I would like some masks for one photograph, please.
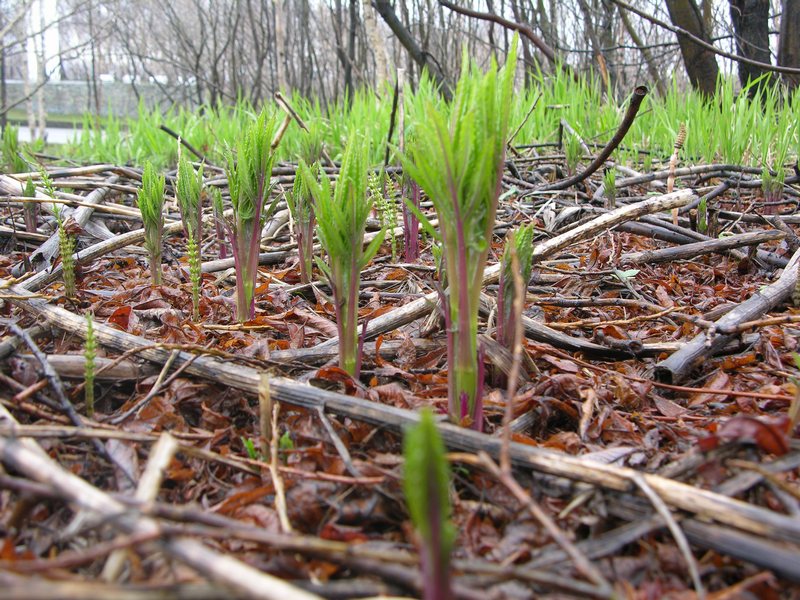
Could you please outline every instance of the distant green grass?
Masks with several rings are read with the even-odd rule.
[[[745,94],[736,95],[732,80],[721,80],[714,101],[705,101],[699,94],[672,86],[666,98],[648,97],[630,131],[612,159],[624,164],[649,166],[668,160],[680,123],[685,121],[688,133],[681,159],[693,162],[722,162],[772,168],[797,159],[799,147],[800,94],[788,98],[778,87],[760,93],[754,101]],[[158,128],[163,123],[180,134],[214,162],[222,165],[225,148],[233,145],[236,138],[258,111],[247,102],[243,100],[233,105],[215,105],[196,110],[176,108],[163,112],[141,108],[136,118],[105,117],[98,119],[84,115],[59,116],[50,123],[80,124],[81,129],[73,143],[61,148],[66,158],[81,161],[142,165],[147,159],[160,167],[175,166],[177,158],[176,141]],[[534,86],[516,93],[511,111],[513,128],[520,124],[538,97],[535,107],[514,141],[521,144],[557,141],[560,119],[565,119],[588,143],[601,145],[611,138],[624,112],[626,99],[613,100],[598,81],[584,77],[577,80],[562,72],[537,75]],[[380,100],[374,93],[360,89],[349,101],[345,99],[324,108],[318,101],[294,95],[290,101],[303,119],[321,126],[327,150],[335,160],[341,155],[346,132],[357,128],[370,142],[372,164],[382,162],[391,109],[391,95],[387,89]],[[302,131],[292,123],[278,151],[278,160],[295,160],[301,146]],[[432,85],[424,80],[415,93],[406,93],[406,114],[415,114],[415,108],[437,99]],[[425,122],[408,125],[407,135],[413,138],[413,127],[425,127]],[[11,118],[24,117],[22,111],[11,111]]]

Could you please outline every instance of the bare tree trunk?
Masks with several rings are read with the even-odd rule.
[[[729,0],[729,5],[738,55],[767,64],[771,62],[769,47],[769,18],[770,4],[769,0]],[[744,86],[765,74],[769,76],[769,71],[751,64],[739,62],[738,69],[740,83]],[[754,86],[749,89],[749,95],[753,96],[760,86]]]
[[[384,41],[379,32],[377,20],[375,16],[374,10],[369,0],[362,0],[362,7],[364,18],[364,23],[371,48],[373,52],[375,63],[375,89],[379,92],[383,90],[386,80],[389,75],[388,64],[388,55]]]
[[[358,0],[349,0],[349,16],[348,39],[348,44],[345,68],[345,91],[349,98],[353,99],[354,89],[353,74],[355,62],[356,42],[356,31],[358,22],[357,15],[357,4]]]
[[[46,140],[46,111],[44,97],[44,86],[47,77],[46,66],[47,52],[46,54],[45,40],[46,20],[44,8],[44,3],[40,1],[40,7],[39,11],[40,17],[40,28],[41,32],[38,36],[39,40],[39,44],[37,48],[37,58],[38,64],[36,84],[38,88],[36,94],[38,105],[38,135],[39,139]]]
[[[96,38],[96,34],[94,30],[94,21],[93,17],[94,7],[90,0],[88,7],[88,25],[90,40],[90,79],[91,91],[94,103],[94,107],[95,115],[99,116],[101,111],[100,102],[100,94],[97,81],[96,48],[95,42]]]
[[[428,71],[431,76],[440,86],[444,95],[449,98],[451,92],[443,74],[435,62],[429,61],[426,54],[421,50],[418,44],[407,29],[398,18],[389,0],[374,0],[374,4],[376,9],[386,23],[394,33],[400,43],[404,46],[415,63],[422,69],[427,67]]]
[[[777,64],[781,66],[800,68],[800,0],[783,0]],[[783,78],[788,88],[793,90],[800,85],[800,75],[794,74],[784,74]]]
[[[273,0],[274,4],[275,24],[276,62],[276,77],[278,90],[288,91],[286,76],[285,49],[286,36],[285,27],[286,23],[283,0]]]
[[[693,87],[710,97],[714,94],[719,70],[714,53],[692,41],[684,35],[678,34],[678,41],[680,46],[685,68]],[[702,17],[694,0],[666,0],[667,6],[672,23],[699,38],[709,42],[709,36],[703,23]]]

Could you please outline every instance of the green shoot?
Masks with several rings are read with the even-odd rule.
[[[294,222],[293,231],[298,248],[301,282],[305,284],[312,282],[313,252],[313,241],[316,222],[311,194],[308,185],[304,180],[302,173],[298,169],[295,174],[295,178],[292,190],[286,194],[287,204]],[[309,128],[300,139],[299,158],[311,165],[315,182],[321,170],[320,161],[323,155],[323,130],[318,119],[314,120]]]
[[[708,221],[707,198],[702,196],[699,202],[697,211],[698,219],[697,224],[698,232],[705,234],[708,229]]]
[[[305,284],[312,282],[313,248],[314,232],[316,221],[310,189],[303,173],[299,168],[295,175],[292,190],[286,194],[287,204],[294,222],[294,234],[298,249],[301,282]],[[313,181],[317,180],[322,170],[318,162],[314,162],[310,168]]]
[[[229,239],[232,245],[236,271],[236,288],[237,320],[242,323],[255,317],[255,290],[259,255],[261,230],[266,219],[275,210],[277,198],[269,207],[265,207],[271,189],[270,182],[275,155],[271,147],[278,125],[277,119],[264,110],[236,143],[236,154],[229,150],[227,157],[227,176],[234,216],[232,223],[226,223]]]
[[[203,170],[202,166],[196,171],[189,161],[179,153],[179,162],[177,175],[176,192],[177,196],[187,241],[187,252],[192,293],[193,313],[193,320],[198,321],[200,316],[199,307],[201,276],[201,269],[200,246],[202,234],[202,216]]]
[[[615,169],[612,167],[605,171],[603,179],[603,184],[604,194],[606,198],[606,209],[613,210],[616,206],[616,182]]]
[[[497,341],[509,350],[513,347],[515,329],[517,325],[517,317],[513,311],[513,304],[515,293],[512,266],[511,245],[515,247],[521,278],[526,287],[531,275],[533,250],[534,224],[529,224],[521,226],[509,234],[502,260],[497,307],[498,316],[497,325]]]
[[[384,236],[383,229],[364,250],[364,236],[367,218],[373,205],[367,193],[369,142],[351,132],[344,154],[336,185],[333,189],[327,177],[323,173],[318,183],[313,177],[312,170],[301,160],[299,167],[314,199],[314,208],[318,223],[317,230],[320,243],[328,257],[328,263],[318,260],[319,269],[326,275],[333,293],[339,339],[339,366],[352,376],[359,377],[361,358],[359,350],[357,327],[360,273],[378,251]]]
[[[249,438],[245,438],[244,436],[240,436],[240,439],[247,453],[249,459],[254,460],[261,460],[262,458],[257,449],[253,440]]]
[[[28,164],[21,155],[18,138],[18,129],[10,125],[6,125],[3,132],[2,141],[2,150],[3,162],[10,173],[23,173],[28,171]]]
[[[138,204],[142,217],[145,233],[145,246],[149,254],[151,277],[153,285],[161,285],[162,281],[161,267],[163,228],[163,214],[165,179],[163,175],[157,174],[152,163],[146,162],[142,178],[142,186],[138,192]]]
[[[404,492],[412,520],[420,539],[423,580],[423,597],[427,600],[443,600],[451,597],[449,568],[450,554],[456,535],[455,529],[451,521],[451,508],[449,500],[450,470],[445,455],[445,447],[436,428],[432,411],[427,408],[421,412],[419,423],[406,431],[403,442],[405,464],[403,484]]]
[[[61,207],[57,204],[53,204],[53,213],[56,219],[58,229],[59,243],[59,250],[61,255],[62,267],[62,276],[64,283],[64,292],[66,297],[73,299],[76,295],[75,266],[73,254],[75,250],[75,238],[67,232],[61,212]]]
[[[481,427],[480,393],[482,388],[477,348],[478,313],[483,274],[494,227],[509,128],[509,106],[512,101],[517,42],[515,40],[505,67],[500,72],[494,62],[485,76],[471,67],[465,53],[461,75],[451,109],[428,103],[424,115],[414,115],[418,121],[426,120],[426,125],[415,128],[415,141],[409,154],[404,157],[404,168],[428,195],[437,213],[441,234],[437,233],[419,210],[408,204],[428,232],[442,242],[448,289],[445,305],[445,321],[448,334],[448,392],[450,417],[457,422],[468,420],[476,429]]]
[[[227,243],[225,239],[225,231],[224,210],[221,192],[218,187],[210,188],[211,200],[214,216],[215,232],[216,240],[218,247],[218,256],[221,260],[227,258]]]
[[[86,320],[87,329],[84,347],[85,368],[84,375],[85,381],[84,388],[86,413],[89,418],[93,418],[94,414],[94,387],[95,373],[96,343],[93,325],[93,317],[91,313],[86,313]]]
[[[581,141],[576,135],[568,135],[565,146],[566,164],[569,177],[576,172],[582,153]]]
[[[385,176],[377,173],[371,173],[368,179],[368,183],[369,193],[376,209],[382,226],[388,232],[390,241],[392,256],[392,261],[396,261],[397,251],[397,245],[395,233],[395,229],[398,225],[396,205],[396,201],[397,191],[392,181]],[[383,194],[381,180],[385,180],[387,194]]]

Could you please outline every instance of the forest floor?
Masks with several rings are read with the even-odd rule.
[[[296,254],[281,210],[263,246],[255,319],[241,326],[234,321],[232,260],[219,262],[212,234],[203,249],[204,269],[200,321],[194,323],[184,241],[176,220],[167,222],[162,286],[151,286],[137,218],[112,207],[132,207],[139,170],[108,166],[51,171],[57,188],[103,196],[80,234],[77,298],[65,299],[55,257],[38,254],[39,276],[15,278],[14,272],[50,234],[42,219],[39,234],[11,233],[11,206],[2,209],[0,388],[1,597],[37,598],[315,598],[421,596],[418,551],[402,491],[402,433],[423,406],[447,413],[446,343],[435,301],[436,275],[429,240],[422,239],[420,260],[403,262],[401,234],[393,260],[389,239],[362,276],[360,313],[368,322],[361,378],[354,380],[336,366],[334,311],[324,282],[301,286]],[[487,312],[480,317],[487,373],[483,433],[441,422],[454,476],[451,495],[457,537],[451,560],[455,598],[800,598],[800,444],[797,439],[799,310],[791,303],[797,281],[798,175],[785,179],[782,197],[765,203],[757,173],[732,166],[701,165],[677,178],[676,190],[687,190],[677,227],[668,212],[635,215],[629,208],[664,197],[667,175],[661,170],[648,181],[618,179],[615,210],[598,194],[599,177],[557,194],[543,191],[564,157],[534,156],[528,148],[505,178],[490,264],[497,263],[507,231],[519,222],[536,222],[539,249],[525,304],[524,368],[513,398],[512,444],[501,443],[507,361],[491,340],[496,279],[486,277]],[[82,356],[87,312],[93,313],[99,349],[95,415],[85,417]],[[693,230],[699,196],[708,198],[710,237]],[[278,182],[289,185],[293,167],[284,164]],[[12,179],[3,175],[4,194],[14,195]],[[497,467],[507,457],[514,466],[510,473]]]

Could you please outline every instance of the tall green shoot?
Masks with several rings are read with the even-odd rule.
[[[450,416],[455,422],[467,421],[480,430],[482,425],[481,412],[482,370],[479,363],[477,343],[478,313],[483,275],[495,221],[509,129],[509,107],[512,101],[517,42],[515,38],[506,66],[500,71],[494,62],[485,75],[470,65],[465,53],[463,60],[462,75],[456,88],[453,104],[449,109],[428,104],[424,115],[414,115],[417,120],[426,119],[426,126],[415,128],[415,140],[409,155],[404,156],[404,167],[426,192],[433,204],[439,220],[440,233],[436,232],[424,216],[416,210],[427,231],[442,241],[448,289],[445,299],[445,321],[448,339],[448,395]]]
[[[57,204],[53,204],[53,213],[56,219],[58,229],[59,245],[59,250],[61,255],[62,269],[62,276],[64,283],[64,292],[66,297],[70,298],[74,298],[77,292],[76,287],[74,255],[75,247],[75,237],[69,234],[65,226],[61,211],[61,207]]]
[[[298,168],[291,191],[287,193],[287,204],[294,222],[294,235],[298,250],[301,282],[305,284],[312,282],[313,252],[313,244],[316,221],[311,193],[303,173]],[[316,181],[321,171],[320,164],[315,162],[310,167],[311,175]]]
[[[21,153],[18,138],[18,129],[10,125],[6,125],[3,131],[2,140],[2,154],[5,167],[12,173],[23,173],[29,170],[28,165]]]
[[[215,236],[218,248],[218,258],[221,260],[227,258],[227,242],[225,238],[225,232],[224,209],[221,192],[218,187],[214,187],[210,189],[212,209],[213,207]]]
[[[314,199],[314,208],[317,219],[317,231],[320,243],[328,258],[327,264],[318,258],[317,264],[329,281],[333,294],[339,339],[339,366],[353,377],[359,377],[361,359],[357,331],[360,273],[378,251],[384,236],[383,229],[364,250],[364,236],[367,219],[373,204],[367,193],[369,143],[351,132],[345,151],[336,184],[333,188],[324,172],[318,182],[314,178],[311,169],[301,160],[299,167]]]
[[[264,109],[237,141],[235,154],[229,150],[227,157],[227,175],[233,212],[233,221],[225,224],[233,250],[236,272],[236,292],[237,320],[242,323],[255,317],[255,292],[259,255],[261,230],[266,219],[276,206],[275,201],[266,209],[266,203],[271,189],[270,180],[275,156],[271,144],[277,130],[278,120]]]
[[[515,293],[511,251],[512,245],[515,249],[519,266],[519,273],[525,286],[530,279],[532,270],[533,242],[535,230],[533,223],[519,227],[509,234],[502,259],[497,306],[498,319],[496,331],[497,341],[509,350],[513,348],[514,334],[517,324],[513,308],[513,304]]]
[[[62,278],[64,282],[64,292],[66,297],[71,298],[76,297],[75,266],[73,255],[75,250],[75,239],[67,230],[60,205],[53,202],[52,211],[56,220],[59,243],[59,253],[61,254],[62,268]],[[56,192],[54,184],[47,171],[41,168],[40,173],[41,181],[47,195],[51,198],[56,199]],[[30,190],[27,185],[26,191]]]
[[[605,171],[603,179],[603,188],[606,199],[606,208],[609,210],[613,210],[616,206],[616,196],[617,192],[616,187],[616,170],[612,167]]]
[[[313,250],[313,240],[316,221],[311,193],[308,184],[299,168],[296,172],[292,190],[286,194],[287,204],[294,223],[294,235],[298,250],[301,282],[305,284],[312,282]],[[300,158],[311,166],[314,182],[318,179],[321,168],[319,162],[323,154],[322,133],[320,126],[313,124],[301,141]]]
[[[161,270],[163,229],[164,220],[163,215],[163,208],[165,196],[165,176],[158,173],[152,163],[148,161],[145,165],[142,177],[142,187],[138,190],[137,201],[142,217],[145,234],[144,244],[149,256],[149,263],[153,285],[162,285],[162,274]]]
[[[93,316],[91,313],[86,313],[86,320],[87,329],[84,347],[84,353],[85,363],[84,378],[85,382],[84,386],[86,414],[91,419],[94,415],[94,398],[95,362],[97,345],[94,333]]]
[[[200,287],[202,273],[201,268],[200,248],[202,233],[202,198],[204,183],[202,165],[196,170],[185,156],[179,152],[179,161],[177,174],[176,193],[187,240],[187,251],[192,292],[193,314],[193,320],[198,321],[200,316],[199,311]]]
[[[403,486],[409,512],[421,542],[421,563],[423,579],[423,599],[428,600],[444,600],[452,597],[449,572],[450,554],[457,533],[451,521],[451,508],[449,499],[450,471],[445,455],[445,447],[437,430],[431,410],[426,408],[421,414],[419,423],[406,431],[403,442],[405,460]]]

